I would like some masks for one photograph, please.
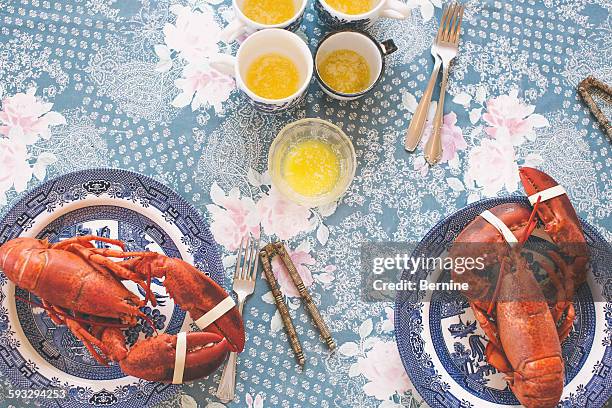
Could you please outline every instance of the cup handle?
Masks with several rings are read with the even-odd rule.
[[[387,0],[384,8],[381,12],[381,16],[396,19],[405,19],[411,15],[411,7],[408,5],[398,0]]]
[[[381,46],[383,51],[383,56],[387,56],[397,51],[399,49],[398,48],[392,39],[390,39],[380,43]]]
[[[236,18],[224,28],[219,35],[220,40],[227,44],[229,44],[236,40],[241,35],[245,33],[247,28],[244,22],[237,18]]]
[[[212,68],[224,74],[234,77],[236,76],[235,72],[237,63],[237,57],[226,54],[217,54],[211,58],[209,63]]]

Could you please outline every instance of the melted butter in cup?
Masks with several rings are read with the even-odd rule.
[[[260,56],[253,61],[248,67],[246,75],[246,85],[249,89],[260,97],[275,100],[285,99],[298,91],[300,84],[299,72],[295,63],[288,57],[278,53],[269,53]]]
[[[348,49],[340,49],[331,52],[322,60],[318,66],[319,73],[322,80],[335,91],[347,94],[354,94],[359,93],[367,89],[371,83],[371,78],[370,69],[367,61],[363,56],[356,52]]]
[[[371,0],[326,0],[327,4],[336,10],[350,15],[357,15],[369,12],[376,4]]]
[[[271,25],[280,24],[291,19],[296,14],[296,8],[293,0],[245,0],[243,4],[242,11],[246,17],[261,24]]]

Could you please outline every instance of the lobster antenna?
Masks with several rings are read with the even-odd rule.
[[[141,312],[141,316],[140,316],[153,330],[156,336],[158,333],[157,329],[154,324],[151,318],[148,317],[145,313]]]
[[[95,326],[107,327],[116,328],[128,328],[131,326],[128,324],[117,323],[107,322],[99,322],[86,319],[78,318],[70,315],[62,311],[58,310],[52,310],[48,307],[37,302],[26,299],[19,296],[15,295],[15,299],[29,304],[33,306],[41,308],[49,312],[49,311],[57,314],[67,319],[77,321],[75,322],[83,323]]]
[[[151,289],[152,281],[152,276],[151,269],[150,265],[148,269],[147,267],[147,284],[145,300],[147,301],[151,301],[152,305],[156,307],[156,301],[155,294],[153,294]]]
[[[506,260],[507,259],[503,258],[501,263],[497,281],[495,289],[487,309],[487,314],[490,316],[494,308],[501,289],[501,282],[507,266]]]

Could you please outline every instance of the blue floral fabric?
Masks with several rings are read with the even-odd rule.
[[[357,101],[341,102],[328,98],[313,80],[303,103],[277,116],[257,112],[235,88],[234,79],[210,67],[217,53],[235,54],[238,44],[228,46],[216,41],[221,30],[234,17],[231,2],[220,0],[18,0],[0,0],[0,216],[29,189],[57,175],[84,168],[115,167],[144,173],[174,189],[203,212],[222,251],[227,277],[231,277],[237,247],[245,234],[285,241],[304,281],[312,293],[340,348],[329,354],[280,264],[273,265],[307,355],[306,368],[298,369],[265,281],[260,279],[244,310],[248,346],[239,358],[236,400],[223,406],[213,395],[221,373],[187,386],[161,406],[208,407],[414,407],[423,404],[403,368],[394,342],[392,304],[362,302],[359,289],[360,244],[372,241],[419,241],[435,223],[469,203],[488,197],[522,194],[517,171],[524,164],[545,170],[565,186],[581,217],[591,223],[608,241],[612,241],[612,159],[610,143],[575,92],[577,84],[589,74],[612,84],[612,4],[603,0],[567,0],[467,1],[459,55],[451,71],[443,130],[443,163],[429,169],[420,148],[411,154],[403,150],[403,138],[434,63],[429,51],[441,14],[441,0],[410,0],[413,15],[405,20],[380,19],[369,31],[379,40],[393,39],[400,50],[387,57],[385,76],[372,92]],[[268,147],[285,124],[303,117],[319,117],[341,126],[355,144],[358,167],[354,182],[340,202],[323,208],[307,209],[286,201],[271,185],[266,169]],[[313,50],[327,30],[321,23],[310,0],[299,33]],[[12,385],[3,377],[0,396]],[[610,105],[597,98],[610,118]]]

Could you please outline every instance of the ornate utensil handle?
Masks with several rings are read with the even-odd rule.
[[[216,395],[223,403],[227,403],[233,400],[235,396],[235,386],[236,370],[238,353],[231,352],[224,368],[222,374],[216,393]],[[238,308],[241,315],[243,310],[244,300],[239,300],[238,304]]]
[[[431,77],[427,87],[425,90],[423,95],[411,120],[405,139],[405,149],[411,152],[416,149],[421,140],[429,109],[434,89],[441,65],[441,61],[438,56],[435,62]]]
[[[450,64],[449,64],[443,68],[443,76],[441,84],[440,96],[433,124],[433,134],[429,139],[425,147],[424,156],[427,161],[430,165],[434,165],[438,163],[442,156],[442,150],[441,133],[443,121],[444,104]]]
[[[304,367],[305,363],[305,359],[301,345],[295,328],[290,317],[288,308],[283,299],[283,295],[279,288],[278,283],[272,272],[270,258],[274,255],[275,249],[274,244],[269,244],[260,251],[260,257],[262,262],[263,270],[270,287],[278,310],[288,335],[291,346],[294,352],[299,365]]]
[[[305,302],[308,310],[315,324],[319,330],[321,335],[328,346],[332,351],[336,346],[329,330],[318,310],[309,292],[303,282],[283,243],[279,242],[276,245],[276,251],[285,265],[298,291]]]

